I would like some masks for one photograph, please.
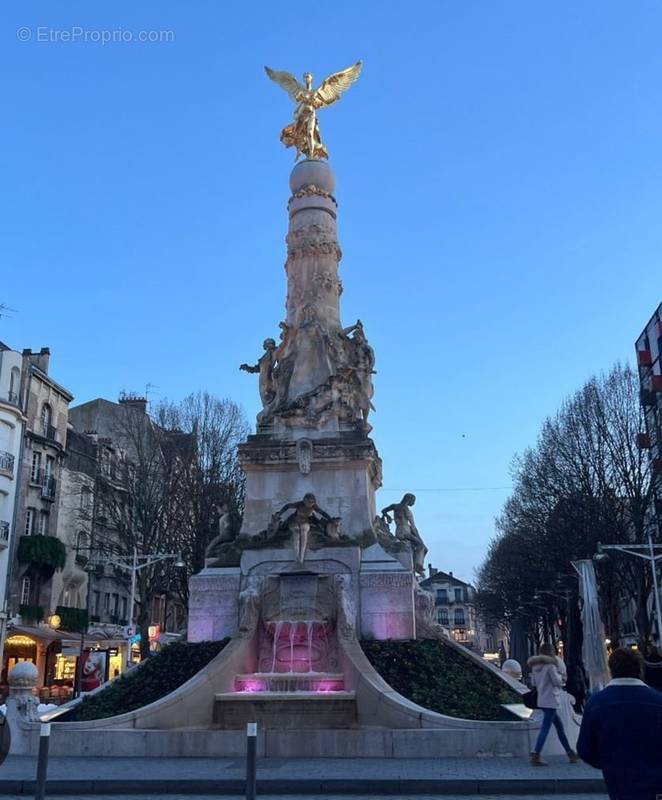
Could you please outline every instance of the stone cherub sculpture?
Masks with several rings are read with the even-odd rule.
[[[216,506],[216,510],[219,515],[218,522],[218,533],[209,543],[205,551],[205,565],[210,566],[220,557],[223,546],[235,540],[237,533],[238,525],[238,521],[235,514],[226,502]]]
[[[281,526],[289,530],[296,559],[299,564],[303,565],[308,544],[309,537],[312,524],[324,520],[327,528],[330,525],[338,529],[339,520],[332,517],[318,506],[314,494],[307,492],[302,501],[287,503],[273,516],[270,525],[272,531],[285,512],[289,510],[295,511],[282,522]]]
[[[294,112],[294,121],[282,130],[280,138],[285,147],[295,147],[297,160],[302,154],[308,159],[328,158],[327,150],[321,140],[316,111],[330,105],[338,100],[343,92],[351,86],[360,74],[362,62],[358,61],[350,67],[327,77],[316,90],[312,88],[313,75],[307,71],[303,76],[305,86],[300,84],[294,76],[284,71],[277,71],[264,67],[268,77],[282,88],[296,104]]]
[[[400,502],[388,506],[382,510],[382,516],[388,524],[391,520],[389,514],[393,513],[396,527],[395,538],[408,543],[411,548],[413,558],[414,568],[417,574],[425,575],[424,562],[427,549],[416,527],[411,509],[415,502],[415,495],[407,493]]]

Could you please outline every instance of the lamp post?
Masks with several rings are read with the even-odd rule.
[[[176,559],[174,566],[177,568],[185,568],[185,564],[182,559],[181,553],[152,554],[142,555],[138,555],[136,547],[131,558],[110,558],[108,562],[131,571],[131,584],[129,614],[129,626],[133,629],[134,610],[136,591],[136,583],[137,575],[139,571],[162,561],[170,559]]]
[[[657,562],[662,561],[662,545],[653,544],[652,536],[649,530],[647,538],[648,542],[644,544],[613,545],[597,543],[597,552],[592,558],[596,561],[603,561],[609,557],[605,550],[616,550],[648,561],[651,566],[655,608],[658,648],[662,648],[662,616],[659,584],[657,574]]]

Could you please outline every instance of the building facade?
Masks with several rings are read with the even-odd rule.
[[[475,588],[470,584],[454,576],[452,572],[444,572],[429,566],[429,577],[420,582],[420,587],[434,595],[437,623],[448,630],[457,642],[482,654],[496,652],[499,646],[496,633],[487,631],[477,611],[475,601]]]
[[[24,349],[22,356],[21,400],[25,423],[16,520],[17,546],[14,551],[10,597],[10,609],[12,616],[20,616],[23,623],[37,623],[54,612],[58,600],[53,591],[53,574],[63,566],[64,549],[56,536],[61,474],[64,465],[68,418],[68,406],[74,396],[49,376],[50,350],[43,348],[37,353]],[[41,541],[34,537],[45,537]]]
[[[657,533],[662,538],[662,304],[660,304],[636,341],[636,350],[641,392],[640,396],[645,419],[645,430],[639,434],[639,446],[649,451],[651,471],[656,497],[655,510]]]
[[[23,361],[21,354],[12,350],[0,341],[0,654],[3,650],[8,616],[8,594],[11,559],[16,539],[15,519],[17,510],[17,500],[24,426],[26,421],[21,404],[21,380]]]

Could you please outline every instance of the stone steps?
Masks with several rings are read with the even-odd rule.
[[[240,693],[220,693],[215,695],[213,717],[214,728],[225,730],[244,729],[247,722],[257,722],[262,729],[298,730],[303,729],[341,729],[355,726],[357,717],[356,698],[355,693],[350,691],[316,692],[299,691],[295,692],[274,692],[263,691]]]

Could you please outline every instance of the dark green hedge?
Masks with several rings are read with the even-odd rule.
[[[521,702],[520,696],[498,678],[440,640],[386,640],[382,641],[365,641],[361,643],[366,656],[385,681],[406,698],[430,710],[455,717],[474,720],[513,719],[501,707],[501,703],[512,703]]]
[[[69,713],[58,718],[58,721],[80,721],[105,718],[129,712],[153,702],[175,690],[207,665],[223,648],[230,639],[220,641],[195,643],[174,643],[167,646],[158,654],[151,657],[137,669],[117,679],[105,689],[92,697],[86,698]]]
[[[19,563],[26,564],[33,564],[39,567],[54,570],[63,568],[66,560],[66,549],[64,544],[58,537],[38,535],[24,535],[19,539],[18,556]]]
[[[83,632],[87,630],[88,624],[88,613],[86,609],[77,608],[73,607],[57,606],[55,612],[59,616],[61,621],[60,626],[64,631],[79,632]]]
[[[19,607],[19,613],[24,623],[38,623],[42,621],[44,616],[43,607],[41,606],[26,604],[21,604]]]

